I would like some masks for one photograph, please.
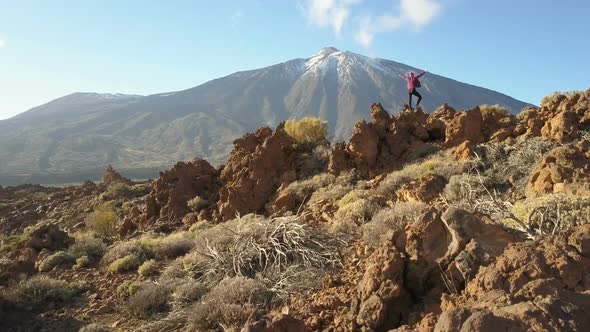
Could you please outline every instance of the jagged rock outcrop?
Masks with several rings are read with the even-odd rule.
[[[439,107],[432,113],[430,115],[427,120],[427,125],[426,127],[430,135],[433,140],[440,140],[444,141],[446,136],[446,129],[448,124],[451,123],[457,112],[454,108],[445,103]]]
[[[590,141],[581,141],[575,145],[571,144],[557,147],[547,154],[532,173],[526,189],[526,193],[529,198],[548,193],[586,193],[590,192]]]
[[[216,219],[223,220],[235,218],[236,214],[244,215],[250,213],[264,213],[265,206],[281,185],[287,184],[297,179],[296,162],[296,152],[293,146],[294,142],[284,129],[284,124],[280,124],[274,131],[267,127],[262,128],[253,133],[249,133],[234,141],[234,148],[227,163],[220,176],[223,186],[220,191],[216,214]]]
[[[524,109],[519,116],[519,122],[516,126],[515,131],[515,135],[524,135],[528,137],[535,136],[543,136],[558,142],[563,143],[571,142],[579,138],[579,131],[583,129],[588,130],[590,127],[590,89],[584,92],[580,92],[570,93],[566,95],[560,94],[547,98],[541,108],[534,108],[532,107]]]
[[[212,209],[217,201],[220,186],[219,172],[205,160],[197,158],[187,162],[179,162],[172,169],[160,173],[160,177],[154,184],[150,193],[145,199],[143,206],[135,206],[126,217],[121,230],[122,234],[127,234],[139,225],[144,226],[157,224],[169,226],[180,222],[185,215],[191,211],[187,204],[189,200],[199,196]]]
[[[120,183],[129,184],[133,183],[128,179],[127,179],[122,176],[110,165],[108,165],[100,181],[99,186],[103,190],[107,188],[111,185],[115,183]]]
[[[500,330],[523,331],[590,331],[590,318],[587,314],[590,310],[590,283],[587,276],[590,272],[590,225],[584,225],[575,230],[560,236],[544,238],[533,242],[511,244],[492,264],[483,268],[473,280],[469,282],[463,294],[443,297],[442,312],[433,331],[496,331]]]
[[[410,155],[420,150],[430,138],[429,132],[426,128],[426,121],[428,117],[421,109],[413,110],[407,109],[395,116],[390,116],[380,104],[375,103],[371,107],[372,122],[368,123],[363,120],[356,124],[352,137],[346,145],[335,145],[330,159],[329,170],[335,174],[353,168],[370,177],[386,172],[401,166],[404,161],[408,160]]]

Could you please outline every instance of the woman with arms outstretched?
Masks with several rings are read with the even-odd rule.
[[[409,105],[410,109],[413,109],[412,104],[412,96],[414,95],[418,97],[418,100],[416,104],[416,107],[418,107],[422,98],[421,94],[417,92],[417,88],[421,87],[421,82],[420,84],[419,78],[425,74],[425,71],[418,75],[415,75],[414,72],[410,71],[407,75],[399,75],[407,82],[407,86],[409,95]]]

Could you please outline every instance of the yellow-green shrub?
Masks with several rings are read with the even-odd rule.
[[[299,120],[287,120],[285,123],[285,130],[298,144],[319,144],[325,141],[327,133],[328,127],[327,121],[324,121],[316,117],[306,117]]]
[[[141,262],[138,256],[133,254],[131,254],[124,257],[118,259],[112,262],[108,267],[108,271],[118,273],[127,272],[136,269],[140,266]]]
[[[158,265],[156,261],[153,259],[146,261],[141,265],[139,266],[138,270],[138,274],[142,276],[150,276],[156,274],[158,269]]]
[[[117,215],[112,204],[105,204],[100,206],[86,218],[86,223],[89,228],[99,235],[104,236],[110,237],[115,235],[117,231]]]
[[[479,106],[480,111],[482,115],[484,122],[487,122],[496,119],[500,119],[504,117],[509,116],[510,114],[507,109],[502,106],[497,104],[493,105],[484,104]]]

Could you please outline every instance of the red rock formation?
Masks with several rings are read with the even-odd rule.
[[[329,170],[334,173],[338,173],[347,169],[354,168],[368,177],[372,177],[399,167],[408,159],[411,154],[421,149],[430,136],[426,126],[427,115],[419,109],[415,111],[407,109],[393,117],[388,114],[380,104],[372,104],[372,122],[368,123],[363,120],[356,124],[352,137],[346,146],[340,145],[335,146],[330,159]]]
[[[154,184],[151,192],[145,199],[145,203],[140,207],[133,208],[125,220],[121,232],[127,234],[139,225],[146,226],[156,223],[170,226],[181,221],[184,216],[191,211],[186,203],[197,195],[213,206],[217,202],[219,189],[221,185],[218,171],[205,160],[198,158],[188,162],[179,162],[172,169],[160,173],[160,177]]]
[[[586,141],[582,141],[575,145],[568,145],[557,147],[548,153],[532,173],[526,189],[527,196],[533,197],[547,193],[567,192],[571,193],[586,192],[590,191],[590,142]]]
[[[493,331],[504,330],[527,331],[590,331],[590,301],[588,297],[590,286],[586,276],[590,273],[590,225],[584,225],[569,234],[557,237],[549,237],[534,242],[520,243],[511,245],[491,264],[482,269],[473,280],[469,282],[463,294],[444,296],[442,306],[443,311],[433,331]]]
[[[227,164],[221,173],[221,179],[223,183],[218,201],[216,217],[221,220],[227,220],[236,217],[236,214],[244,215],[250,213],[263,213],[266,204],[280,186],[291,182],[297,179],[296,167],[295,165],[296,153],[293,147],[294,143],[281,124],[274,131],[267,127],[261,128],[254,133],[248,134],[234,141],[234,147]]]

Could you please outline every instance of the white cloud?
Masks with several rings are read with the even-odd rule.
[[[304,8],[305,14],[309,23],[321,28],[330,26],[338,36],[340,36],[344,25],[351,14],[351,8],[355,5],[361,2],[361,0],[307,0],[303,8]]]
[[[302,8],[307,19],[308,23],[320,28],[330,27],[337,36],[341,37],[344,28],[351,18],[357,23],[353,37],[356,42],[363,46],[368,47],[372,44],[377,34],[401,29],[418,30],[430,24],[441,12],[443,7],[442,2],[446,0],[392,0],[393,7],[391,11],[379,14],[367,15],[361,17],[353,12],[363,0],[303,0]],[[365,1],[366,7],[372,5],[369,1]]]
[[[5,45],[6,47],[6,43],[5,40],[1,39],[0,40],[0,48],[4,47]]]
[[[365,47],[369,47],[372,43],[376,34],[400,29],[404,28],[418,30],[430,24],[442,11],[442,6],[439,0],[401,0],[399,6],[399,14],[387,13],[370,18],[366,18],[360,21],[355,36],[355,41]]]

